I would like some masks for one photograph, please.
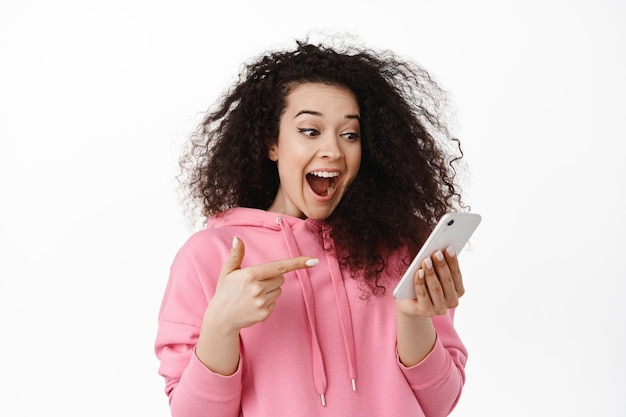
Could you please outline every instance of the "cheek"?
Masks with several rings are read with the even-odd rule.
[[[279,161],[283,161],[283,166],[291,170],[294,174],[303,171],[308,163],[310,159],[309,155],[306,149],[304,149],[301,147],[284,147],[281,152],[279,156]]]
[[[279,174],[281,181],[285,181],[294,182],[300,175],[301,170],[301,166],[298,162],[297,158],[293,155],[285,156],[287,155],[281,155],[277,162]]]
[[[350,166],[354,171],[355,176],[360,167],[362,155],[361,149],[359,148],[360,149],[354,151],[350,156]]]

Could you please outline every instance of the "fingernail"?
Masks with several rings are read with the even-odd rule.
[[[319,264],[319,259],[315,258],[311,258],[313,259],[309,259],[304,263],[308,266],[315,266]]]
[[[451,257],[454,257],[456,254],[455,250],[451,247],[448,247],[446,250],[447,254]]]
[[[444,258],[443,253],[439,250],[437,250],[435,254],[435,258],[436,257],[439,262],[440,260],[440,262],[444,260]]]
[[[425,258],[426,267],[429,269],[432,269],[433,266],[432,261],[430,258],[431,257],[426,257],[428,258]]]
[[[424,269],[419,269],[418,272],[418,276],[420,279],[424,279],[425,274],[423,270]]]
[[[233,239],[232,245],[232,249],[236,249],[238,247],[239,243],[238,239],[239,238],[235,237]]]

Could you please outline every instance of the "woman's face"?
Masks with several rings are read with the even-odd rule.
[[[287,96],[285,109],[280,119],[278,141],[269,149],[269,158],[277,163],[280,183],[276,197],[268,210],[302,218],[325,219],[334,211],[349,185],[358,173],[361,159],[360,119],[359,107],[352,92],[346,88],[318,83],[304,83],[296,86]]]

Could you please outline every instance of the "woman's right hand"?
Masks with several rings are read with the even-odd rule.
[[[317,265],[319,261],[315,258],[303,256],[273,261],[268,263],[241,268],[241,263],[245,254],[244,243],[235,236],[232,248],[222,267],[214,296],[209,303],[204,316],[196,351],[197,358],[214,372],[229,376],[236,371],[239,358],[239,330],[265,320],[271,316],[278,298],[282,292],[281,286],[285,282],[284,273]]]

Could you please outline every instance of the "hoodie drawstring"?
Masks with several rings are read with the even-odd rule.
[[[312,361],[314,384],[321,399],[322,406],[327,405],[325,396],[327,385],[327,381],[320,344],[317,335],[314,293],[307,269],[299,269],[294,272],[299,280],[303,295],[311,339]],[[340,271],[336,262],[331,268],[331,278],[338,310],[344,344],[348,361],[349,375],[351,382],[352,390],[356,392],[356,363],[355,344],[350,310],[347,295]],[[280,226],[290,257],[302,256],[300,252],[290,227],[282,217],[278,217],[275,222]]]
[[[327,385],[327,380],[323,362],[323,358],[316,330],[314,294],[308,273],[305,269],[300,269],[295,271],[300,283],[303,294],[311,338],[312,361],[314,382],[317,391],[321,398],[322,407],[326,405],[325,396]],[[288,249],[289,255],[292,257],[300,256],[298,248],[290,228],[285,222],[283,218],[279,217],[276,221],[280,227]]]
[[[339,315],[340,323],[345,347],[348,360],[349,374],[351,381],[353,391],[356,391],[356,359],[354,335],[351,317],[351,313],[346,290],[344,285],[342,275],[337,262],[330,265],[331,278],[334,288],[334,292]]]

